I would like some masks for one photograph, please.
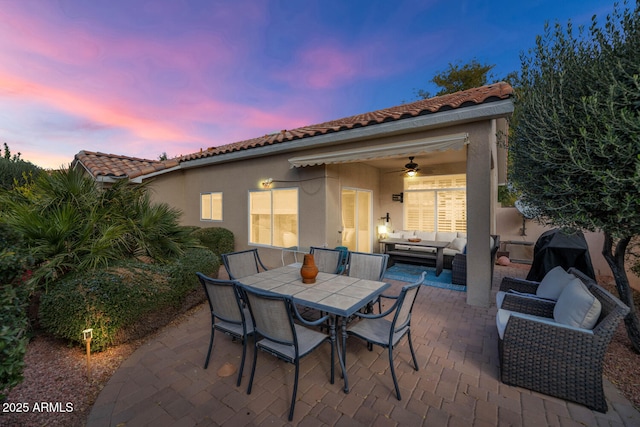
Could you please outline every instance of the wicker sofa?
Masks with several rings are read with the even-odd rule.
[[[391,239],[404,239],[419,238],[424,241],[448,242],[448,246],[443,249],[443,264],[445,269],[451,269],[454,256],[463,252],[467,241],[467,234],[460,232],[434,232],[411,230],[400,230],[389,233],[387,237]],[[435,265],[436,259],[436,251],[434,248],[422,247],[417,247],[409,245],[395,244],[393,249],[385,252],[390,256],[391,265],[397,261],[404,261],[428,265]]]
[[[605,413],[608,408],[605,400],[602,379],[603,357],[616,329],[629,310],[622,302],[585,275],[573,268],[568,271],[573,274],[587,287],[589,293],[599,301],[600,311],[593,328],[572,327],[557,322],[559,301],[547,301],[533,297],[522,297],[512,294],[505,297],[498,312],[497,321],[500,336],[500,317],[506,310],[511,312],[498,343],[501,381],[506,384],[521,387],[582,404],[593,410]],[[501,284],[500,290],[508,293],[510,289],[528,293],[535,292],[536,283],[506,277]]]
[[[466,253],[459,253],[454,256],[452,262],[452,284],[462,285],[466,286],[467,282],[467,270]],[[493,277],[495,258],[500,245],[500,235],[491,235],[491,250],[490,254],[491,270],[491,277]]]

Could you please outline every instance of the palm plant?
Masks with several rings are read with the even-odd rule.
[[[123,180],[105,189],[99,188],[91,178],[73,168],[40,175],[28,192],[0,191],[0,200],[4,205],[0,219],[22,234],[39,266],[34,272],[33,280],[37,283],[46,285],[69,272],[106,266],[116,260],[135,257],[163,262],[182,254],[185,247],[195,246],[195,240],[190,238],[187,230],[179,225],[180,212],[164,204],[152,204],[145,185],[134,186]]]

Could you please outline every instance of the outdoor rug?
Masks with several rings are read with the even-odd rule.
[[[396,280],[406,282],[414,282],[418,280],[423,271],[427,271],[427,276],[424,285],[441,288],[465,292],[467,286],[451,284],[452,274],[451,270],[445,269],[444,268],[440,275],[436,277],[435,272],[435,268],[426,266],[401,263],[395,263],[393,266],[388,268],[384,276],[385,279]]]

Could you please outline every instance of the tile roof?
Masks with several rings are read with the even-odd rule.
[[[211,148],[165,161],[141,159],[109,154],[82,151],[75,156],[75,161],[80,161],[94,177],[103,176],[118,178],[133,178],[174,167],[183,162],[205,158],[238,151],[337,132],[425,115],[508,99],[513,95],[513,89],[508,83],[501,82],[489,85],[388,108],[313,125],[287,130],[225,145]]]
[[[134,178],[140,176],[167,169],[179,165],[178,159],[171,159],[166,161],[152,160],[88,151],[84,150],[75,155],[74,164],[80,162],[88,171],[94,177],[102,176],[116,178]]]

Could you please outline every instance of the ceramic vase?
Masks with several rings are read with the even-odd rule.
[[[305,254],[303,264],[300,271],[303,283],[307,284],[311,284],[315,283],[316,277],[318,273],[318,269],[315,263],[314,258],[312,254]]]

